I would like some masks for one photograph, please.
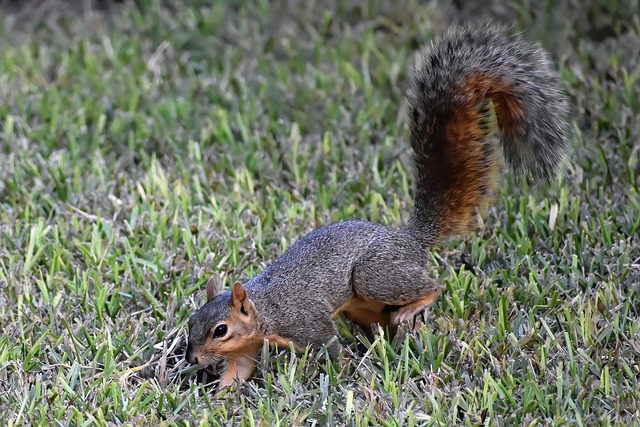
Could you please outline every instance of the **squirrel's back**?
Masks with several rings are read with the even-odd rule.
[[[461,234],[471,227],[477,210],[490,202],[496,190],[501,153],[506,162],[515,172],[536,179],[548,179],[556,173],[566,158],[570,149],[567,137],[567,105],[557,74],[551,69],[548,55],[538,44],[525,41],[506,27],[487,25],[471,27],[454,27],[422,52],[415,67],[408,96],[408,116],[417,171],[415,204],[407,229],[427,247],[447,236]]]

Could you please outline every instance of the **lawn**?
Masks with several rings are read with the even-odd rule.
[[[363,0],[307,1],[142,0],[93,6],[87,1],[46,0],[2,8],[0,24],[0,411],[5,425],[355,425],[490,425],[640,425],[640,22],[638,1],[519,0],[508,7],[497,1],[461,7],[441,2]],[[320,354],[266,349],[251,382],[215,397],[216,366],[201,373],[183,361],[187,319],[205,301],[204,284],[214,274],[245,281],[263,269],[301,236],[322,225],[355,217],[400,226],[412,208],[412,170],[404,103],[408,72],[417,49],[455,21],[479,17],[511,22],[551,51],[570,100],[573,155],[566,176],[546,185],[529,186],[506,173],[499,196],[477,233],[451,239],[434,248],[431,269],[445,287],[426,324],[416,333],[402,333],[390,341],[382,333],[371,343],[346,321],[337,320],[347,345],[342,364],[326,363]]]

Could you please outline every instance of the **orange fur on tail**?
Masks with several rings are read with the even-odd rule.
[[[408,95],[411,144],[415,154],[417,170],[415,205],[406,228],[425,248],[449,236],[465,233],[473,228],[476,214],[492,202],[497,188],[497,178],[503,158],[513,170],[533,178],[548,179],[559,169],[567,155],[569,146],[566,136],[566,101],[560,89],[556,74],[550,70],[546,54],[535,44],[526,42],[499,27],[483,26],[473,29],[455,28],[422,54],[416,67]]]

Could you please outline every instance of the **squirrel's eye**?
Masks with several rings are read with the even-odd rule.
[[[223,324],[222,324],[218,326],[214,329],[213,336],[215,338],[220,338],[226,335],[227,331],[227,325]]]

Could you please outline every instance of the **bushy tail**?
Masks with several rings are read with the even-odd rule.
[[[526,42],[505,27],[485,25],[468,28],[454,27],[422,53],[415,68],[408,97],[412,147],[415,153],[417,176],[415,204],[406,229],[417,237],[426,247],[448,236],[464,233],[472,227],[477,210],[489,204],[495,194],[502,156],[514,171],[534,179],[549,179],[559,170],[570,149],[567,137],[567,103],[560,87],[558,76],[551,70],[548,56],[538,44]]]

